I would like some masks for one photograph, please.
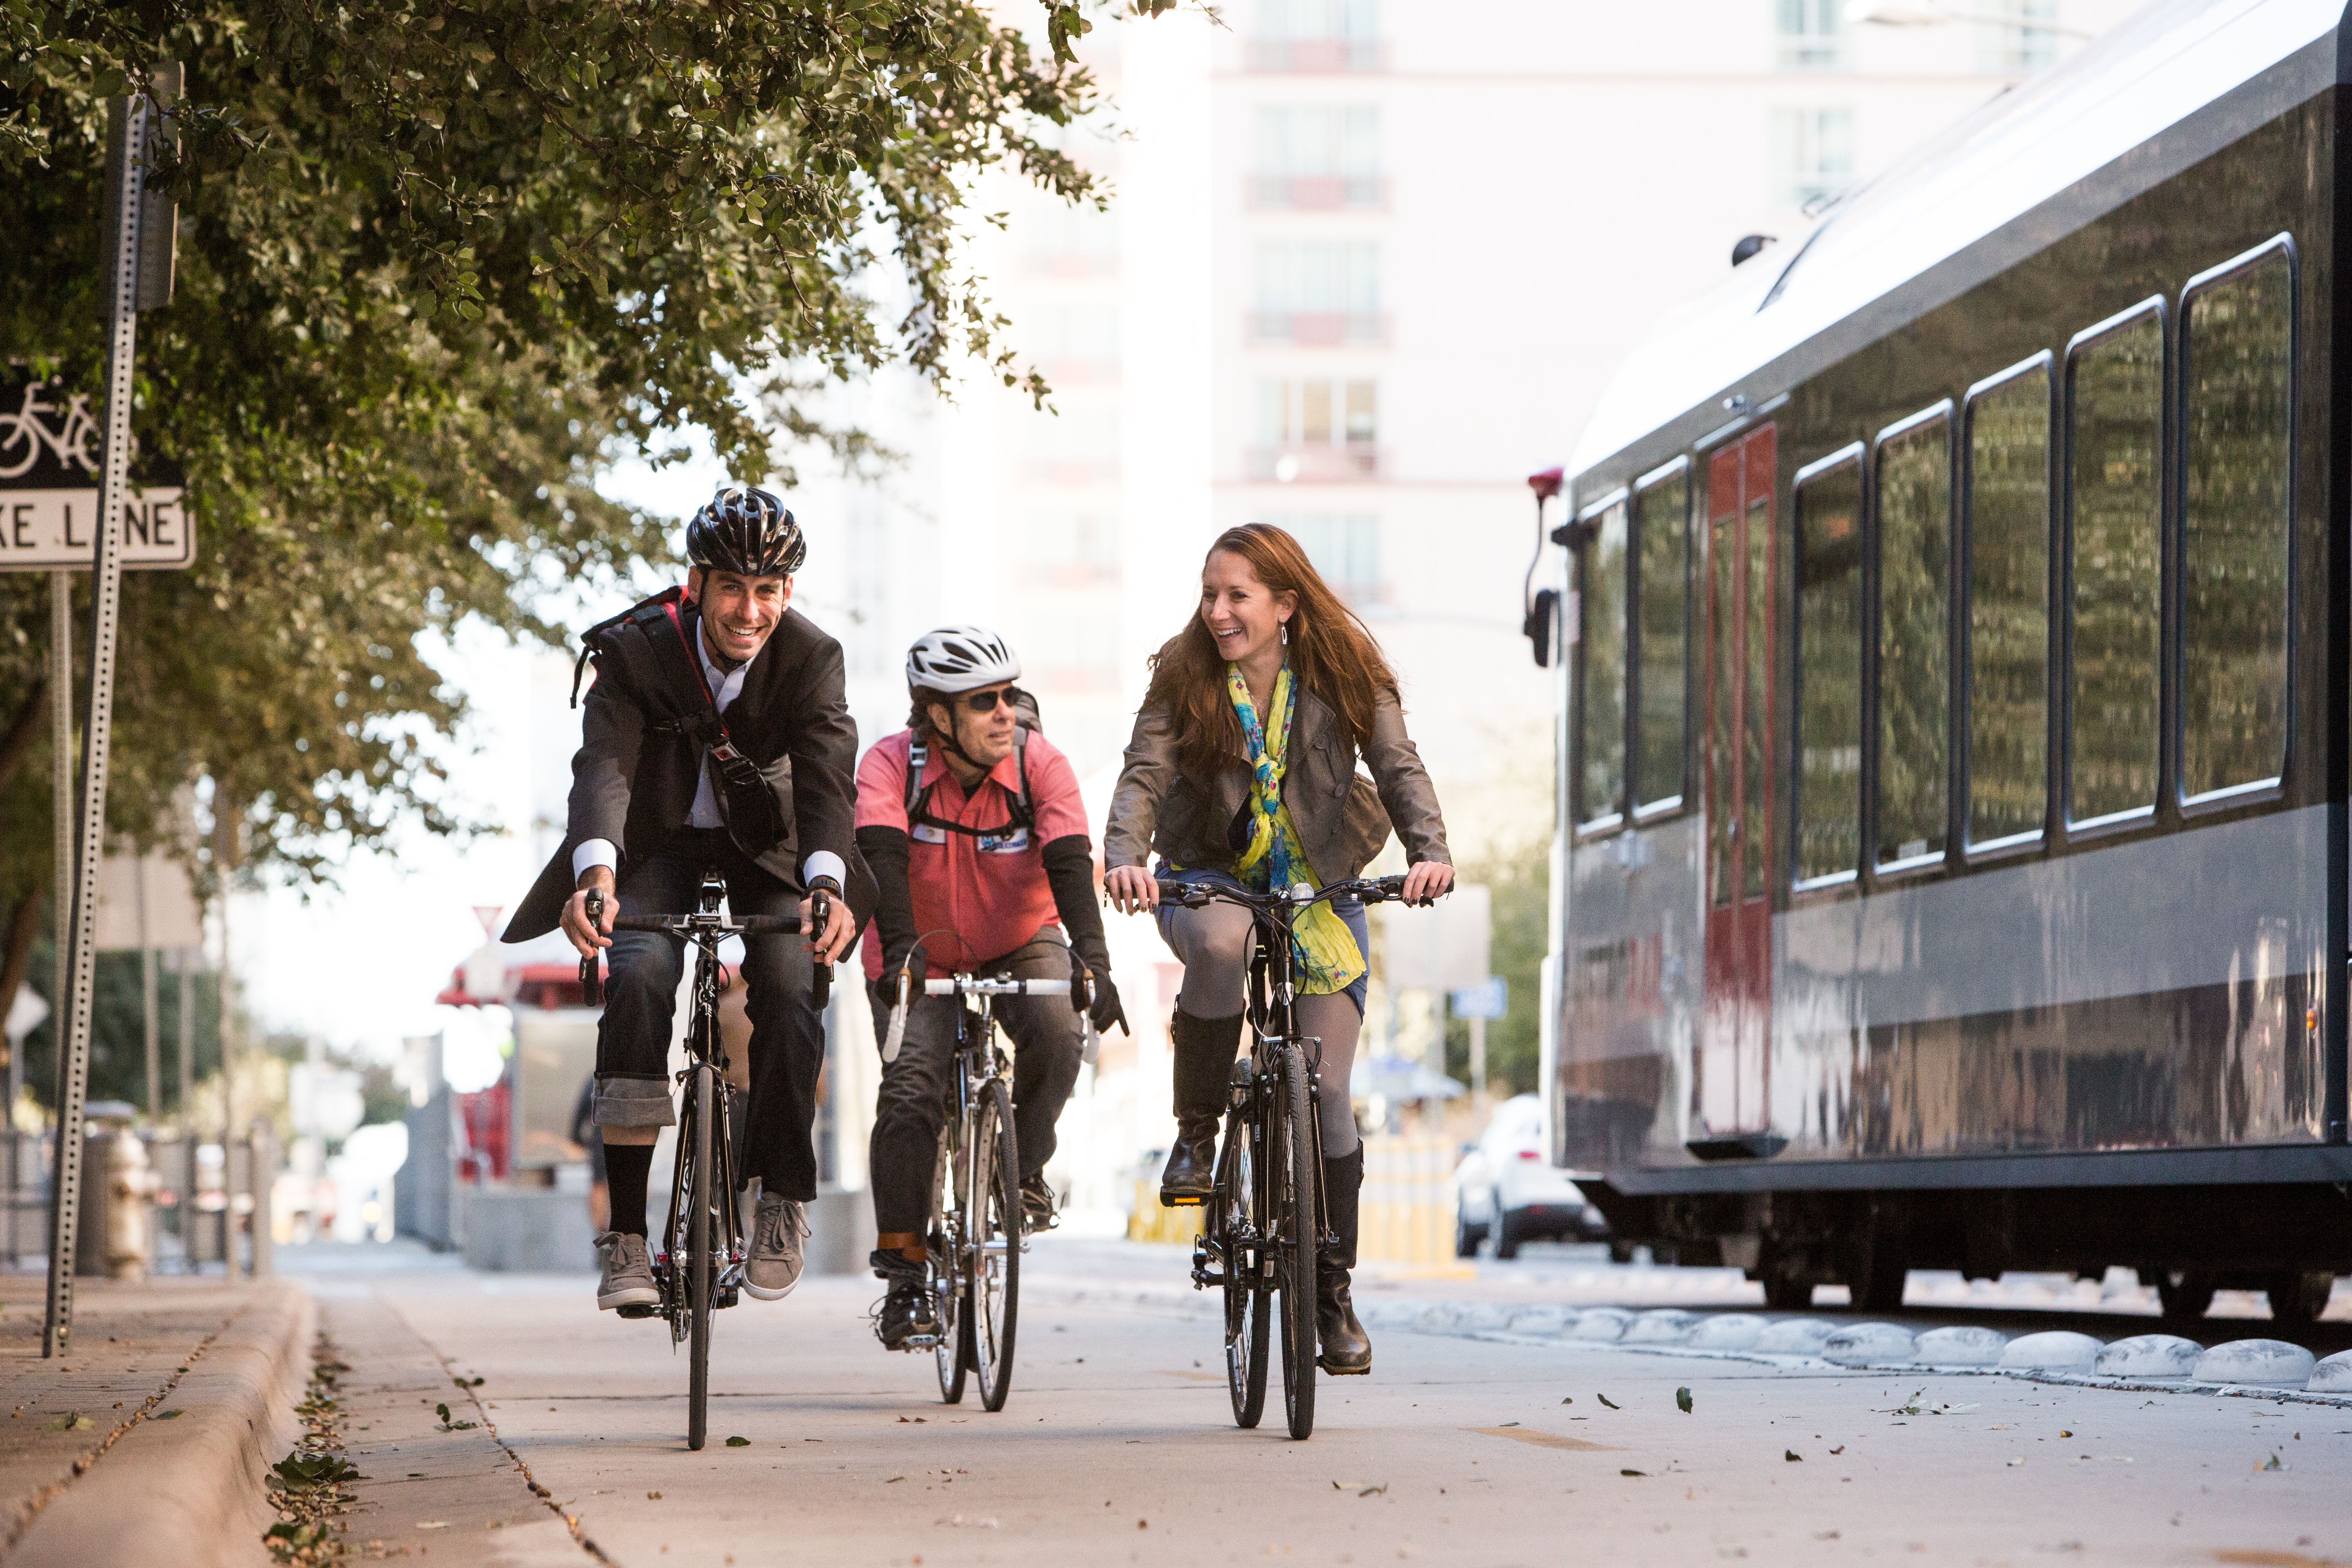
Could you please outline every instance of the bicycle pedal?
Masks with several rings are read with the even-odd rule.
[[[1163,1191],[1160,1200],[1162,1207],[1174,1208],[1206,1205],[1206,1196],[1188,1194],[1171,1194]]]
[[[660,1314],[658,1306],[651,1304],[629,1304],[614,1308],[616,1317],[625,1320],[641,1320],[653,1318]]]

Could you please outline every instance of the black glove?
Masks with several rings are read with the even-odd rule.
[[[1123,1032],[1130,1034],[1119,996],[1106,963],[1091,971],[1092,1004],[1090,1009],[1084,1005],[1082,982],[1088,976],[1085,961],[1073,952],[1071,998],[1074,1012],[1089,1013],[1097,1035],[1107,1034],[1115,1023]]]

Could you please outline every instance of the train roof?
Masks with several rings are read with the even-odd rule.
[[[2339,78],[2336,39],[2346,0],[2165,0],[2140,12],[2059,66],[2000,96],[1828,206],[1801,239],[1766,249],[1717,287],[1672,312],[1617,370],[1567,465],[1580,505],[1841,359],[2030,256],[2323,90]]]

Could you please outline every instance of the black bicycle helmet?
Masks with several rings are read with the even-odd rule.
[[[688,524],[687,551],[692,564],[748,576],[793,575],[805,561],[805,540],[793,515],[774,494],[751,486],[730,485],[720,488]]]

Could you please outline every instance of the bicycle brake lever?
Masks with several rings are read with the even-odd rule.
[[[811,996],[812,1005],[820,1014],[825,1011],[829,1004],[833,965],[821,950],[812,953],[814,969]],[[831,904],[829,894],[823,886],[814,889],[812,897],[811,941],[813,944],[820,943],[829,925]]]
[[[898,977],[897,1000],[890,1015],[880,1059],[886,1066],[896,1060],[903,1044],[908,1005],[910,976],[908,969],[902,965]]]
[[[583,1006],[599,1007],[602,1004],[601,956],[593,949],[581,959],[579,973]],[[600,926],[604,901],[601,889],[590,889],[584,903],[584,910],[591,927]]]

